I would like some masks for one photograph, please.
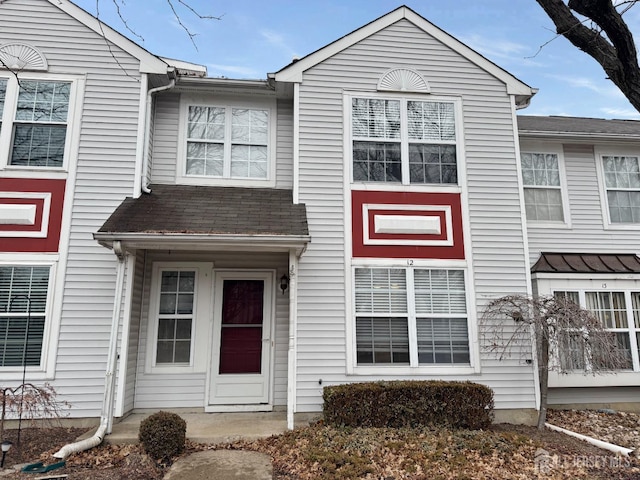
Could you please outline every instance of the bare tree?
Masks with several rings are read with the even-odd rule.
[[[638,0],[619,1],[607,0],[551,0],[536,0],[555,24],[556,32],[569,40],[572,44],[592,57],[601,65],[610,80],[616,85],[635,108],[640,112],[640,69],[633,35],[622,15],[636,4]]]
[[[615,334],[605,329],[601,321],[591,312],[582,308],[568,298],[548,296],[529,297],[522,295],[503,296],[490,302],[484,310],[481,321],[482,348],[496,356],[500,360],[513,357],[531,359],[534,352],[537,358],[541,401],[537,426],[542,429],[546,422],[549,370],[564,373],[575,371],[581,371],[586,374],[610,372],[623,368],[630,368],[630,353],[619,344]],[[532,340],[535,345],[535,352],[532,351]]]

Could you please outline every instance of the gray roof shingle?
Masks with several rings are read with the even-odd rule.
[[[309,235],[306,214],[305,204],[293,204],[291,191],[278,189],[170,185],[154,185],[150,194],[144,194],[136,199],[128,197],[120,205],[99,230],[100,233],[162,233],[226,235],[262,235],[305,236]]]
[[[640,137],[640,121],[634,120],[612,120],[577,117],[547,116],[536,116],[518,115],[518,129],[521,134],[532,133],[567,134],[571,134],[583,136],[588,135],[617,136]]]

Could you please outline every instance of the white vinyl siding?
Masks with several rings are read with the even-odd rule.
[[[352,276],[352,269],[345,266],[344,248],[350,251],[350,224],[347,216],[350,206],[344,183],[351,184],[350,134],[345,140],[346,119],[350,114],[351,102],[344,102],[344,91],[358,91],[358,98],[375,98],[379,79],[389,69],[411,66],[428,78],[432,96],[461,98],[459,123],[464,125],[464,136],[457,138],[458,145],[464,149],[464,167],[459,167],[466,178],[465,198],[470,230],[464,233],[471,239],[465,251],[473,255],[473,301],[468,312],[472,325],[488,300],[509,292],[526,294],[528,289],[521,217],[516,150],[511,104],[504,85],[406,20],[402,20],[366,38],[305,72],[300,87],[300,202],[306,205],[312,241],[300,261],[299,274],[297,365],[297,412],[321,411],[322,393],[319,378],[325,384],[372,380],[417,378],[415,373],[381,376],[380,372],[356,376],[346,373],[348,362],[346,351],[355,348],[355,340],[345,331],[346,319],[352,300],[348,304],[344,292],[351,288],[344,275]],[[496,408],[535,408],[534,368],[518,359],[500,361],[482,353],[477,374],[438,374],[437,378],[449,380],[473,379],[489,385],[496,393]]]
[[[521,157],[524,192],[527,219],[531,221],[546,222],[564,222],[562,189],[558,155],[551,153],[536,153],[522,152]]]
[[[594,145],[594,139],[579,144],[575,143],[558,144],[556,139],[550,138],[546,141],[537,138],[533,141],[523,137],[521,141],[523,151],[536,151],[535,147],[541,143],[557,146],[562,157],[566,182],[566,196],[568,200],[565,206],[565,221],[570,224],[570,228],[557,228],[553,230],[553,235],[549,235],[549,225],[529,221],[527,226],[531,266],[539,259],[541,252],[549,252],[631,253],[636,254],[638,250],[638,233],[634,224],[612,224],[608,219],[609,214],[602,173],[601,152],[611,152],[611,146]],[[621,156],[632,156],[635,149],[628,147],[614,150]],[[615,229],[615,241],[612,241],[612,229]]]
[[[23,265],[7,266],[1,265],[0,270],[0,367],[37,367],[41,366],[42,350],[48,307],[48,294],[50,281],[50,266],[27,266]]]
[[[48,73],[21,72],[21,79],[72,81],[76,90],[76,108],[70,108],[65,153],[68,170],[63,219],[63,228],[59,249],[60,263],[56,280],[64,278],[64,283],[56,282],[52,314],[55,327],[50,338],[57,340],[46,346],[52,366],[49,377],[28,373],[27,380],[51,382],[60,397],[74,405],[69,412],[71,417],[99,417],[104,393],[105,361],[108,355],[110,331],[113,316],[117,258],[113,252],[98,244],[92,236],[121,202],[134,191],[136,158],[141,92],[140,62],[113,44],[108,45],[103,37],[69,16],[52,3],[38,0],[22,0],[18,2],[3,2],[0,8],[0,32],[4,41],[24,42],[39,50],[48,61]],[[55,174],[40,167],[36,175]]]

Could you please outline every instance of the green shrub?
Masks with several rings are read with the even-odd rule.
[[[183,452],[185,448],[186,428],[186,422],[179,415],[169,412],[160,411],[151,415],[142,421],[140,425],[139,435],[139,439],[145,450],[150,456],[157,460],[167,461]]]
[[[414,427],[424,425],[442,425],[456,428],[483,429],[491,424],[493,413],[493,391],[488,387],[470,382],[418,381],[391,381],[381,382],[357,383],[325,387],[323,393],[324,403],[323,407],[324,419],[327,424],[336,426],[389,427]]]

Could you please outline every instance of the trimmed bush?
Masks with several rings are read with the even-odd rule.
[[[413,427],[425,425],[441,425],[456,428],[480,429],[488,427],[492,423],[493,411],[493,391],[486,386],[470,382],[418,381],[392,381],[380,382],[357,383],[325,387],[323,391],[323,411],[325,423],[336,426],[371,427]]]
[[[185,448],[186,430],[186,422],[179,415],[169,412],[160,411],[151,415],[142,421],[140,425],[139,435],[139,439],[145,450],[152,458],[163,461],[167,461],[183,452]]]

